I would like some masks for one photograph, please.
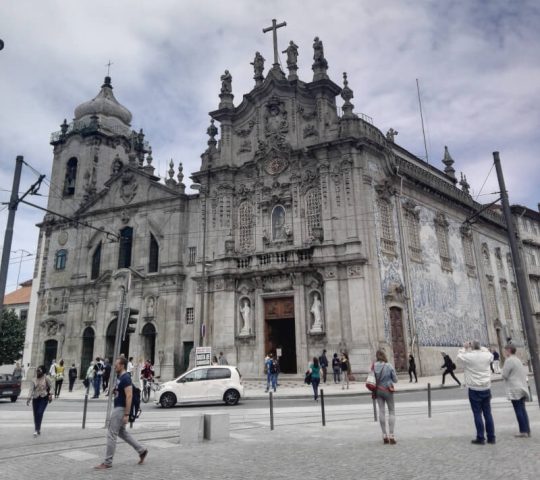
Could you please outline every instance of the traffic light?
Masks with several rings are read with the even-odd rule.
[[[125,339],[127,335],[137,332],[135,326],[138,321],[139,310],[131,308],[125,308],[125,329],[123,339]]]

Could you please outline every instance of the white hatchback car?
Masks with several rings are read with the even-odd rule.
[[[227,405],[236,405],[240,399],[244,396],[244,389],[241,379],[241,375],[237,367],[231,366],[207,366],[203,367],[197,367],[183,374],[174,380],[161,384],[157,394],[156,403],[165,408],[170,408],[177,404],[223,402]]]

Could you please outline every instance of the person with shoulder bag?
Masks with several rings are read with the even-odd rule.
[[[63,382],[65,369],[64,365],[64,361],[62,358],[57,366],[56,364],[55,386],[55,395],[54,393],[55,398],[59,398],[61,390]]]
[[[36,370],[36,378],[32,383],[27,401],[27,406],[32,402],[35,431],[34,432],[34,438],[41,434],[41,427],[42,421],[46,407],[52,400],[51,387],[51,383],[45,374],[45,366],[39,366]]]
[[[395,445],[397,442],[394,435],[395,419],[394,385],[398,380],[394,367],[388,363],[387,357],[384,351],[378,350],[376,353],[376,361],[373,367],[374,377],[375,375],[376,387],[374,393],[376,397],[379,410],[379,420],[383,436],[383,443],[388,444]],[[386,420],[385,406],[388,406],[388,429],[387,431]]]
[[[342,390],[345,389],[345,384],[347,387],[348,390],[349,388],[349,384],[351,369],[349,360],[348,355],[344,352],[343,351],[341,358],[341,363],[342,385]]]
[[[318,401],[318,390],[321,378],[321,368],[318,357],[313,357],[312,362],[309,366],[308,372],[310,372],[311,380],[311,384],[313,389],[314,397],[314,401]]]

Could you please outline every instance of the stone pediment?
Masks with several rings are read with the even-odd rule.
[[[125,208],[136,204],[168,199],[176,199],[183,194],[174,188],[158,183],[158,178],[139,169],[130,167],[125,167],[120,171],[113,175],[105,184],[103,189],[85,203],[81,207],[76,213],[79,215],[115,208]]]

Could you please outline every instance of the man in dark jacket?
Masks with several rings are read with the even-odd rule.
[[[76,380],[77,376],[77,369],[74,362],[68,372],[69,388],[69,392],[72,392],[74,384]]]
[[[326,350],[323,350],[322,354],[319,358],[319,362],[322,372],[322,379],[323,383],[326,383],[327,377],[327,371],[329,363],[326,354]]]
[[[111,364],[109,359],[105,357],[104,362],[104,367],[102,377],[102,386],[103,392],[107,393],[109,382],[111,371]]]
[[[445,378],[447,374],[451,374],[450,375],[457,383],[457,384],[461,386],[461,382],[458,379],[454,374],[454,370],[456,369],[456,365],[455,364],[452,360],[449,355],[444,352],[441,352],[442,357],[443,355],[444,364],[440,367],[446,369],[443,373],[442,379],[442,383],[443,387],[445,383]]]

